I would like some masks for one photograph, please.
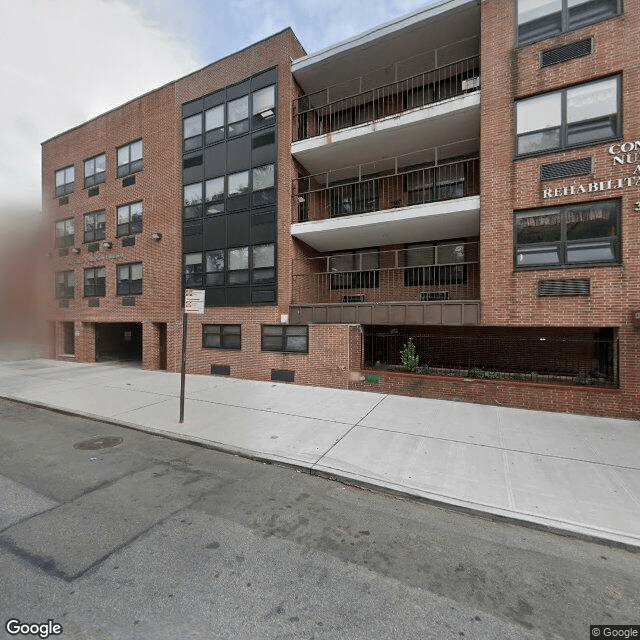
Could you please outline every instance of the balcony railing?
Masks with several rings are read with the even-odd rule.
[[[293,260],[293,304],[338,304],[364,302],[422,302],[456,300],[479,300],[480,294],[479,261],[479,242],[457,242],[452,240],[435,243],[418,243],[403,249],[380,251],[369,249],[359,251],[341,252],[321,257]]]
[[[474,157],[438,164],[431,163],[404,169],[393,169],[378,175],[330,183],[331,178],[329,174],[302,177],[294,181],[293,222],[303,222],[377,211],[460,198],[479,194],[479,158]]]
[[[479,56],[474,56],[405,79],[334,101],[329,101],[329,89],[300,97],[294,101],[294,116],[293,128],[295,140],[301,140],[365,123],[427,105],[460,95],[476,91],[480,89],[479,67]]]

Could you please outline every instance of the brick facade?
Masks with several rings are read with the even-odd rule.
[[[48,355],[93,363],[104,325],[132,323],[141,328],[140,359],[144,368],[178,371],[181,367],[183,223],[182,106],[271,69],[277,69],[276,176],[277,246],[277,303],[205,308],[204,314],[188,317],[188,372],[210,375],[213,366],[227,367],[232,377],[271,380],[274,370],[292,372],[296,383],[499,404],[509,406],[635,418],[640,417],[640,328],[632,323],[633,312],[640,309],[640,261],[636,258],[640,234],[639,191],[634,179],[640,176],[640,151],[624,155],[619,144],[640,139],[640,116],[635,108],[640,96],[640,74],[632,44],[640,38],[640,0],[625,0],[622,15],[525,46],[517,47],[515,0],[482,0],[479,4],[480,77],[479,157],[466,181],[469,194],[480,194],[479,234],[448,239],[468,242],[466,280],[453,286],[451,300],[481,300],[479,327],[448,327],[459,334],[534,333],[591,335],[600,327],[616,330],[619,389],[600,389],[501,381],[456,379],[382,372],[379,384],[363,382],[365,332],[376,328],[344,324],[311,324],[308,328],[308,353],[276,353],[261,350],[261,326],[287,324],[293,304],[341,304],[344,296],[364,295],[368,302],[419,301],[421,292],[442,288],[432,284],[409,285],[404,278],[406,244],[390,244],[380,237],[380,278],[375,287],[331,288],[327,257],[291,236],[291,224],[298,221],[297,175],[308,173],[292,155],[291,141],[298,138],[294,100],[304,93],[292,73],[292,62],[305,54],[290,28],[44,142],[42,149],[43,207],[49,254],[45,312]],[[608,199],[620,199],[620,262],[606,266],[521,270],[515,268],[514,215],[521,211]],[[621,76],[621,139],[516,158],[516,101],[614,75]],[[143,167],[129,186],[116,176],[116,149],[135,140],[143,140]],[[204,348],[202,325],[241,325],[242,346],[240,350]],[[385,170],[379,176],[379,208],[408,207],[408,186],[401,174],[386,177]],[[116,207],[138,201],[143,202],[143,230],[126,243],[116,232]],[[541,69],[541,51],[592,37],[593,53]],[[540,165],[592,157],[592,174],[541,182]],[[589,296],[538,296],[540,279],[589,279]],[[116,295],[116,265],[140,262],[143,266],[142,294],[129,296]],[[83,184],[83,161],[102,153],[106,154],[106,178],[94,196]],[[83,214],[106,211],[105,237],[92,249],[83,240]],[[91,267],[106,267],[106,295],[95,298],[84,297],[83,272]],[[54,272],[75,271],[75,296],[63,301],[53,298]],[[54,246],[54,222],[71,218],[75,220],[75,240],[64,252]],[[65,198],[55,197],[55,171],[75,165],[75,189]],[[309,220],[325,219],[332,195],[316,191],[308,195]],[[376,117],[384,118],[405,108],[401,93],[386,98]],[[67,339],[72,322],[75,354],[65,354],[65,327]],[[423,331],[425,327],[403,326],[393,329],[406,335]],[[615,144],[623,161],[614,161],[610,145]],[[415,150],[429,148],[429,140],[415,142]],[[466,148],[461,157],[478,157]],[[593,357],[584,353],[585,370]]]

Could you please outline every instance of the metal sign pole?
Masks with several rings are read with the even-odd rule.
[[[187,340],[187,320],[188,316],[186,310],[183,313],[183,323],[182,346],[181,384],[180,397],[180,417],[179,421],[181,425],[184,421],[184,407],[185,385],[186,362]]]

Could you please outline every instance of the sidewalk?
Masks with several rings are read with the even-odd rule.
[[[240,455],[287,463],[311,472],[361,484],[365,484],[571,534],[640,548],[640,422],[532,411],[464,403],[207,376],[187,375],[184,425],[179,424],[180,374],[143,370],[121,364],[86,364],[39,359],[0,363],[0,396],[211,446]]]

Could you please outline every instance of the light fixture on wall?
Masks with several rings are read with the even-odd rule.
[[[73,247],[71,250],[71,253],[78,254],[79,254],[81,250],[77,247]]]
[[[152,240],[156,241],[160,241],[162,238],[162,233],[158,232],[155,232],[151,234],[151,236]]]
[[[112,243],[109,241],[104,241],[102,244],[102,246],[103,248],[108,249],[112,248]]]

